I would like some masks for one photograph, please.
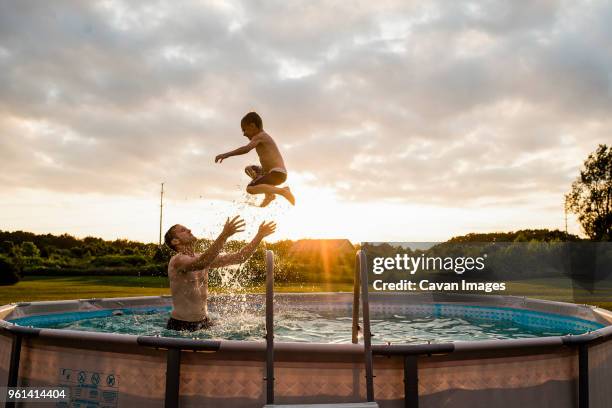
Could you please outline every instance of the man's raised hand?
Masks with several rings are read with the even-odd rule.
[[[222,163],[223,160],[227,158],[225,155],[226,154],[220,154],[215,157],[215,163]]]
[[[230,220],[229,216],[224,226],[222,233],[228,237],[237,233],[244,231],[245,223],[239,216],[236,216]]]
[[[275,222],[271,221],[269,222],[262,222],[262,223],[259,227],[258,234],[264,237],[268,236],[274,233],[276,228],[276,226]]]

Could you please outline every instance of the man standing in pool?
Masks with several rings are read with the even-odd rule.
[[[255,148],[262,166],[252,165],[245,167],[245,172],[252,180],[248,185],[246,190],[250,194],[265,194],[265,197],[260,205],[262,207],[269,205],[275,198],[276,194],[281,195],[293,205],[295,205],[295,199],[288,186],[282,188],[276,187],[285,182],[287,178],[287,171],[285,167],[283,159],[277,146],[273,139],[264,131],[261,117],[255,112],[250,112],[241,119],[241,128],[244,136],[249,139],[249,143],[241,147],[226,153],[220,154],[215,157],[215,163],[220,163],[225,159],[233,156],[245,154]]]
[[[242,231],[245,224],[243,220],[236,216],[232,220],[228,219],[220,235],[206,251],[200,254],[195,252],[197,239],[188,228],[179,224],[173,226],[165,233],[165,244],[178,253],[169,260],[168,274],[172,296],[173,306],[170,318],[167,323],[167,329],[193,331],[207,328],[211,326],[207,308],[208,274],[209,269],[242,263],[251,256],[263,238],[275,232],[276,226],[274,222],[264,222],[260,225],[257,233],[251,242],[235,253],[218,255],[225,242],[230,236]]]

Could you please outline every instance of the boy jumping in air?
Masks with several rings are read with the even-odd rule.
[[[226,153],[220,154],[215,157],[215,163],[220,163],[228,157],[246,154],[254,148],[259,156],[261,166],[253,165],[245,167],[245,172],[252,180],[248,185],[246,190],[250,194],[265,194],[265,197],[260,205],[262,207],[269,205],[275,198],[276,194],[281,195],[293,205],[295,205],[295,198],[288,187],[276,187],[286,181],[287,177],[287,171],[285,167],[283,159],[275,142],[263,129],[262,118],[255,112],[250,112],[241,119],[241,128],[244,136],[248,138],[250,142],[246,145]]]

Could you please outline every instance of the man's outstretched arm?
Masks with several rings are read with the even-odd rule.
[[[210,268],[216,268],[243,263],[252,255],[263,238],[275,232],[276,225],[273,221],[266,223],[262,223],[259,228],[258,232],[251,242],[243,247],[242,249],[236,252],[228,254],[220,255],[211,263]]]
[[[246,145],[226,153],[220,154],[215,157],[215,163],[221,163],[225,159],[232,156],[242,155],[247,153],[253,149],[259,144],[261,140],[257,137],[253,137],[253,139]]]
[[[230,236],[242,231],[245,224],[243,220],[236,216],[231,220],[227,220],[221,233],[218,237],[208,249],[198,257],[194,258],[186,256],[179,257],[176,262],[177,271],[183,272],[187,272],[195,270],[201,270],[210,267],[211,263],[215,260],[226,241]]]

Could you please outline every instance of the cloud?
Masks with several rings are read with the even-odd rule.
[[[604,2],[541,1],[429,2],[395,1],[321,2],[149,2],[136,5],[121,1],[0,3],[0,149],[3,171],[0,177],[6,188],[27,187],[79,193],[144,194],[164,180],[176,196],[197,193],[213,198],[232,199],[246,182],[241,168],[257,159],[253,155],[214,165],[213,156],[244,143],[238,121],[249,109],[261,112],[266,128],[282,148],[290,172],[311,175],[310,185],[333,188],[342,199],[358,201],[385,201],[455,205],[493,205],[500,202],[534,202],[561,199],[588,153],[608,139],[612,129],[609,113],[612,106],[610,24],[612,6]]]

